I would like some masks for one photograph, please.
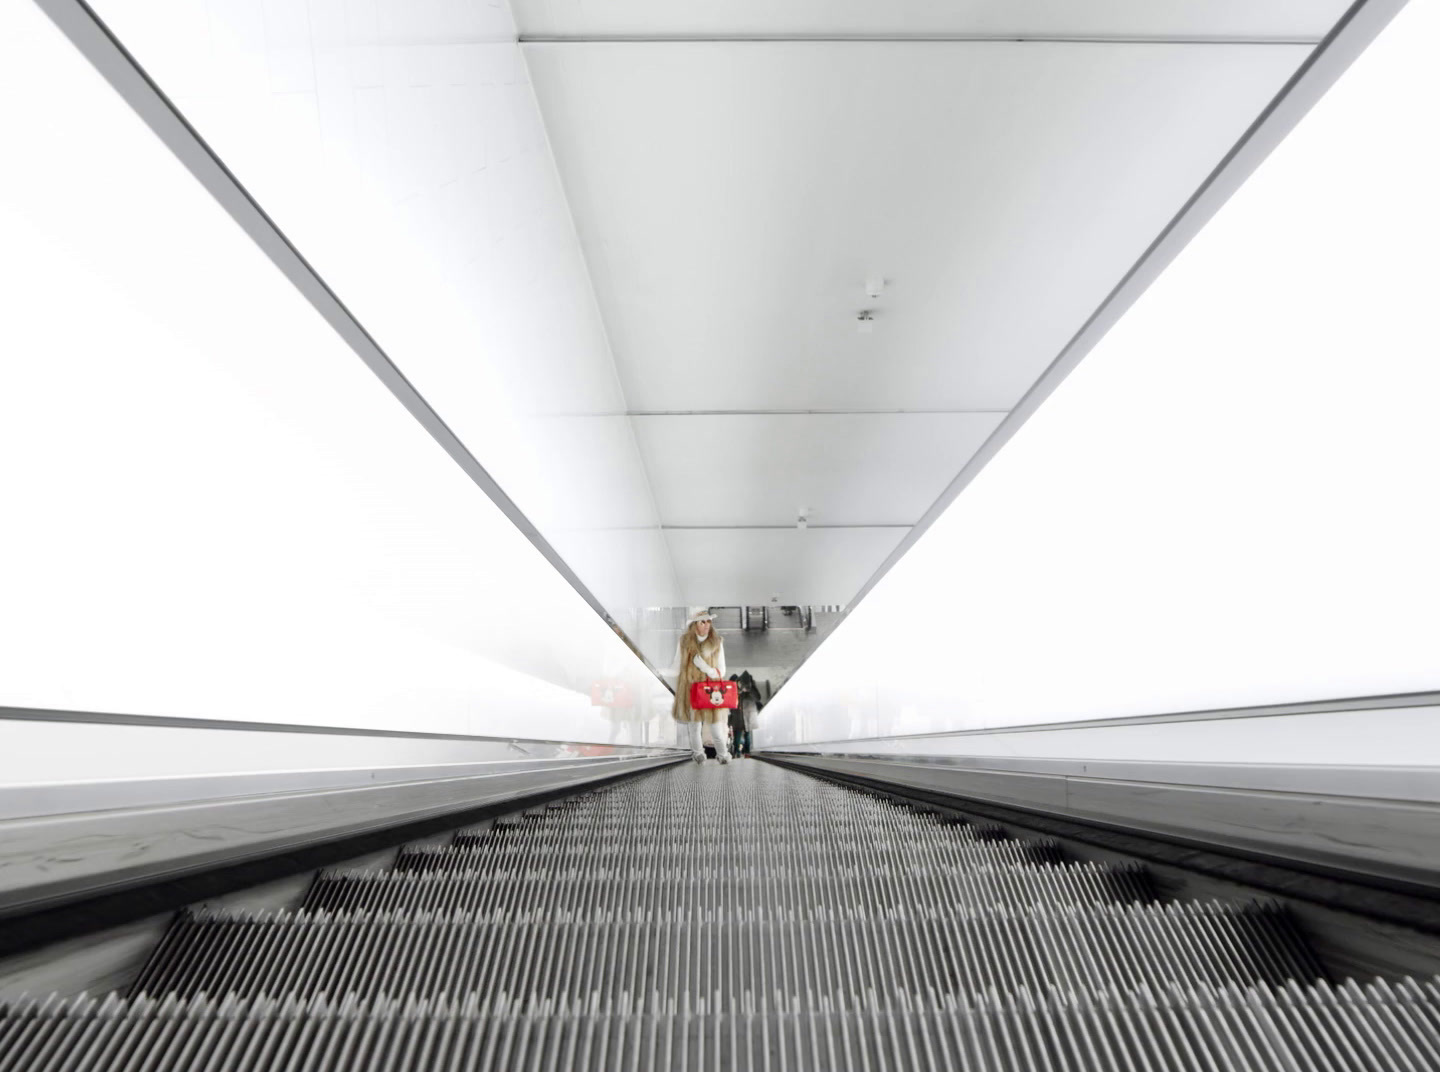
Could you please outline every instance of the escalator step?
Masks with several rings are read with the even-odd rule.
[[[1004,1072],[1126,1070],[1282,1072],[1351,1069],[1397,1072],[1440,1068],[1440,980],[1364,986],[1206,987],[1152,991],[978,997],[972,1000],[909,998],[885,1006],[868,999],[719,1005],[665,998],[514,1003],[501,996],[491,1000],[196,998],[79,999],[17,1004],[0,1015],[0,1072],[82,1072],[100,1069],[329,1072],[397,1072],[422,1069],[713,1070],[810,1069]]]
[[[558,910],[578,906],[622,908],[646,904],[700,904],[735,911],[756,905],[881,911],[934,906],[977,909],[991,906],[1050,907],[1145,901],[1154,899],[1146,870],[1132,865],[1084,864],[937,870],[899,862],[833,869],[761,867],[751,863],[725,868],[710,866],[672,863],[586,866],[553,860],[521,870],[519,860],[507,867],[468,871],[426,870],[394,873],[325,873],[318,877],[307,895],[304,908],[334,911],[371,910],[485,911],[546,905]]]
[[[1074,909],[957,909],[898,918],[779,909],[734,914],[699,905],[658,907],[649,911],[559,911],[474,913],[191,912],[177,920],[136,986],[135,993],[343,994],[508,992],[527,997],[577,996],[598,987],[639,993],[660,985],[669,993],[702,996],[721,988],[739,993],[840,994],[873,988],[882,995],[901,990],[964,994],[1017,988],[1194,985],[1320,978],[1322,974],[1284,912],[1269,905],[1213,902],[1163,905],[1105,905]]]
[[[960,1068],[976,1072],[1339,1072],[1354,1069],[1419,1072],[1440,1068],[1440,981],[1333,985],[1288,912],[1270,901],[1163,901],[1144,867],[1071,861],[1054,840],[1013,841],[1002,830],[754,762],[675,767],[456,832],[450,845],[403,848],[390,871],[330,871],[317,875],[300,910],[265,912],[198,907],[179,914],[126,998],[41,999],[0,1006],[0,1072],[179,1072],[500,1070],[727,1070],[881,1072]]]

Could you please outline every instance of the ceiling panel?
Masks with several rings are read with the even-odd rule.
[[[1010,409],[1307,55],[1302,46],[834,42],[830,43],[564,44],[526,46],[527,58],[593,277],[631,410]],[[859,333],[855,316],[873,307],[873,333]],[[878,300],[864,293],[870,277],[886,281]]]
[[[800,505],[808,506],[811,523],[823,525],[913,525],[1002,420],[1003,413],[925,414],[754,414],[646,416],[631,418],[645,459],[662,524],[694,526],[794,525]],[[697,460],[705,478],[696,480]]]
[[[1136,37],[1196,37],[1287,38],[1322,35],[1348,6],[1347,0],[1019,0],[884,0],[710,0],[706,3],[659,0],[512,0],[519,28],[524,36],[818,35],[1088,35]]]
[[[665,533],[687,603],[714,605],[760,604],[776,597],[782,605],[843,604],[852,597],[909,530],[904,528],[824,529],[789,529],[701,529],[669,530]]]

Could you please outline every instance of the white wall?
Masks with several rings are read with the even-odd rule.
[[[93,6],[117,36],[621,626],[633,633],[640,608],[679,603],[674,577],[574,229],[506,3],[381,3],[376,0],[313,0],[305,4],[257,0],[101,0]]]
[[[0,705],[593,741],[611,740],[612,725],[588,699],[591,683],[615,675],[631,679],[644,705],[669,698],[617,637],[410,416],[32,4],[0,7],[0,139],[8,166],[0,170],[0,289],[5,306],[0,418]],[[26,747],[1,723],[11,755]]]
[[[1440,688],[1440,506],[1434,493],[1440,456],[1440,331],[1433,310],[1440,283],[1440,144],[1433,134],[1433,103],[1440,95],[1440,2],[1415,0],[1097,348],[796,675],[769,708],[761,739],[771,744],[1016,725],[1426,690]],[[1023,755],[1040,740],[1029,736],[1005,744]],[[1343,737],[1329,746],[1343,760]]]

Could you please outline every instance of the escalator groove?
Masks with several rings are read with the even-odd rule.
[[[1071,861],[1055,840],[1011,841],[999,831],[762,763],[673,767],[456,832],[448,845],[402,848],[389,870],[318,872],[299,906],[280,910],[191,908],[178,915],[126,996],[19,1000],[0,1011],[0,1070],[211,1070],[594,1069],[1092,1070],[1418,1070],[1440,1066],[1440,980],[1332,980],[1284,906],[1266,899],[1167,900],[1137,864]]]

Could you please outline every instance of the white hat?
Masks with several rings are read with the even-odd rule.
[[[701,606],[702,607],[690,607],[686,624],[686,626],[700,621],[713,621],[714,617],[709,608]]]

